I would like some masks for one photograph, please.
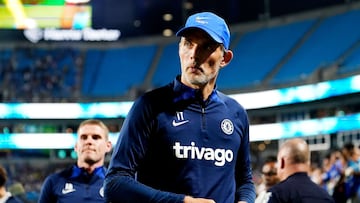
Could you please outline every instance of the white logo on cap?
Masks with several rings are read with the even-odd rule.
[[[208,22],[209,21],[205,21],[209,19],[208,17],[196,17],[196,20],[195,18],[196,22],[203,24],[207,24]]]

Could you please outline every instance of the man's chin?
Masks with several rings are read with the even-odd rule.
[[[96,160],[90,157],[86,157],[84,160],[84,162],[90,165],[94,165],[92,164],[96,163]]]

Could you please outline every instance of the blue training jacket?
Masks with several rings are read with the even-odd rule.
[[[103,191],[103,183],[105,176],[106,167],[100,167],[96,168],[94,172],[90,175],[84,170],[74,165],[58,173],[52,174],[46,178],[43,184],[40,195],[38,203],[101,203],[105,202]]]
[[[203,101],[198,91],[181,84],[177,78],[171,84],[146,93],[136,100],[123,124],[118,141],[114,149],[105,180],[105,198],[107,202],[118,203],[178,203],[182,203],[185,195],[190,195],[194,197],[210,198],[219,203],[232,203],[242,200],[252,203],[255,199],[255,192],[252,177],[249,144],[249,126],[247,114],[243,107],[234,100],[215,89],[207,101]]]

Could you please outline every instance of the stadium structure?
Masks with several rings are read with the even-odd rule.
[[[302,137],[307,140],[313,153],[313,162],[319,163],[326,152],[342,147],[348,141],[360,146],[360,27],[356,25],[360,20],[360,2],[349,2],[343,4],[279,17],[231,25],[232,37],[231,47],[235,56],[232,62],[220,72],[217,88],[238,100],[248,111],[251,124],[250,133],[252,156],[255,169],[265,156],[276,153],[278,145],[286,139],[293,137]],[[2,41],[0,47],[0,93],[2,101],[0,108],[1,149],[0,162],[17,164],[23,162],[43,164],[42,159],[54,163],[66,163],[73,160],[72,145],[77,124],[82,120],[88,118],[101,118],[109,125],[115,142],[127,112],[133,101],[142,93],[168,83],[180,72],[178,53],[178,37],[150,36],[107,42],[62,41],[58,42],[50,42],[43,38],[36,43],[29,41]]]

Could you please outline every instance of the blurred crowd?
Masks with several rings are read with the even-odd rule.
[[[357,146],[352,143],[347,143],[342,148],[333,150],[327,153],[326,156],[322,157],[322,163],[313,163],[311,171],[308,172],[311,179],[329,193],[334,198],[336,203],[356,203],[360,202],[360,153],[359,146]],[[42,164],[29,161],[30,162],[10,162],[4,165],[8,172],[9,177],[8,186],[9,190],[14,194],[21,195],[28,203],[37,202],[37,200],[41,187],[46,176],[62,169],[69,165],[69,161],[52,163],[47,162]],[[261,167],[253,169],[254,173],[254,181],[256,185],[256,189],[258,196],[263,191],[278,183],[279,180],[276,176],[276,157],[270,156],[260,162],[264,163]]]
[[[336,202],[360,202],[360,152],[359,148],[352,143],[347,143],[340,149],[331,151],[323,160],[322,167],[314,167],[312,173],[313,180],[320,185],[331,194],[334,198]]]
[[[26,203],[35,203],[38,201],[38,197],[44,180],[50,174],[58,171],[68,166],[69,162],[63,163],[49,164],[49,161],[43,163],[36,161],[32,163],[30,162],[23,161],[21,162],[9,162],[1,165],[7,170],[8,180],[6,186],[8,190],[11,194],[20,198]]]
[[[83,65],[83,58],[81,52],[75,49],[69,48],[44,49],[38,48],[14,48],[16,49],[0,50],[0,101],[5,102],[64,102],[68,101],[72,98],[78,97],[80,92],[81,73]]]

